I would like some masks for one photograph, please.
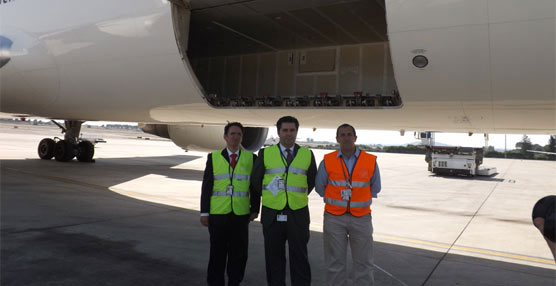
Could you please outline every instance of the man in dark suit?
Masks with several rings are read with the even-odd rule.
[[[212,286],[225,286],[224,272],[227,267],[228,285],[233,286],[239,285],[243,279],[248,255],[248,223],[256,217],[258,212],[258,205],[251,206],[250,191],[250,175],[256,156],[249,152],[240,149],[243,133],[243,127],[238,121],[225,125],[224,136],[227,147],[220,151],[212,152],[208,156],[202,184],[201,205],[201,215],[200,220],[201,224],[208,227],[210,236],[210,255],[207,273],[207,283]]]
[[[262,205],[261,220],[263,227],[267,281],[269,286],[285,286],[285,269],[286,265],[285,244],[288,241],[290,264],[291,286],[310,285],[311,281],[311,273],[308,259],[307,246],[309,239],[309,227],[310,219],[308,205],[308,195],[313,189],[317,170],[314,155],[309,149],[295,144],[299,124],[296,118],[289,116],[278,119],[277,126],[280,143],[261,150],[252,172],[251,179],[251,189],[252,205],[258,210],[260,202],[255,200],[262,198]]]

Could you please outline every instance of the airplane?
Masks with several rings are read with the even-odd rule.
[[[282,115],[296,116],[305,128],[333,128],[346,121],[359,129],[406,130],[423,130],[456,132],[556,134],[555,0],[520,1],[516,0],[313,0],[309,1],[289,0],[117,0],[89,1],[67,0],[0,0],[0,111],[18,117],[32,116],[65,120],[63,140],[43,139],[39,144],[39,156],[44,159],[91,161],[94,155],[94,144],[78,137],[84,121],[113,121],[140,122],[143,131],[168,138],[184,149],[216,149],[220,147],[222,126],[229,121],[239,121],[247,126],[242,144],[246,150],[256,150],[264,143],[269,127]]]
[[[548,155],[556,155],[556,153],[554,152],[541,151],[533,150],[526,150],[527,152],[536,153]]]

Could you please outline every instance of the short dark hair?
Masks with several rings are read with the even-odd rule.
[[[224,129],[224,135],[228,135],[228,130],[229,132],[230,127],[235,126],[239,127],[241,129],[242,135],[244,132],[244,128],[242,124],[238,122],[231,122],[227,124]]]
[[[299,129],[299,124],[298,120],[294,117],[290,116],[284,116],[279,119],[276,124],[278,133],[279,133],[280,128],[281,130],[282,123],[294,123],[297,131],[298,127]]]
[[[339,132],[340,128],[350,127],[352,129],[354,137],[355,135],[356,137],[356,132],[354,127],[352,125],[345,123],[341,125],[337,128],[336,136],[338,137],[339,136]]]

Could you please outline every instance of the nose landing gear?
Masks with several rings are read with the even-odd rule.
[[[58,162],[66,162],[71,161],[75,156],[79,162],[94,162],[93,155],[94,157],[94,146],[91,142],[78,138],[83,121],[75,121],[65,120],[65,127],[53,121],[56,125],[60,127],[65,135],[63,140],[56,137],[55,139],[45,138],[41,140],[38,146],[38,154],[41,159],[48,160],[54,157]]]

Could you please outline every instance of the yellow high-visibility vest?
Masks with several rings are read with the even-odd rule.
[[[263,179],[262,196],[262,204],[266,207],[277,210],[283,210],[287,203],[292,210],[300,209],[308,205],[308,189],[307,174],[311,161],[311,151],[301,146],[289,167],[287,166],[286,161],[282,154],[278,145],[274,145],[263,149],[264,157],[265,174]],[[280,190],[275,196],[267,187],[277,175],[285,181],[285,190]]]
[[[210,214],[227,214],[232,212],[237,215],[245,215],[250,213],[250,203],[249,196],[250,176],[253,166],[253,153],[241,150],[235,168],[232,169],[229,162],[222,156],[221,151],[212,152],[212,158],[214,182],[210,204]],[[233,191],[228,194],[228,185],[233,185]]]

